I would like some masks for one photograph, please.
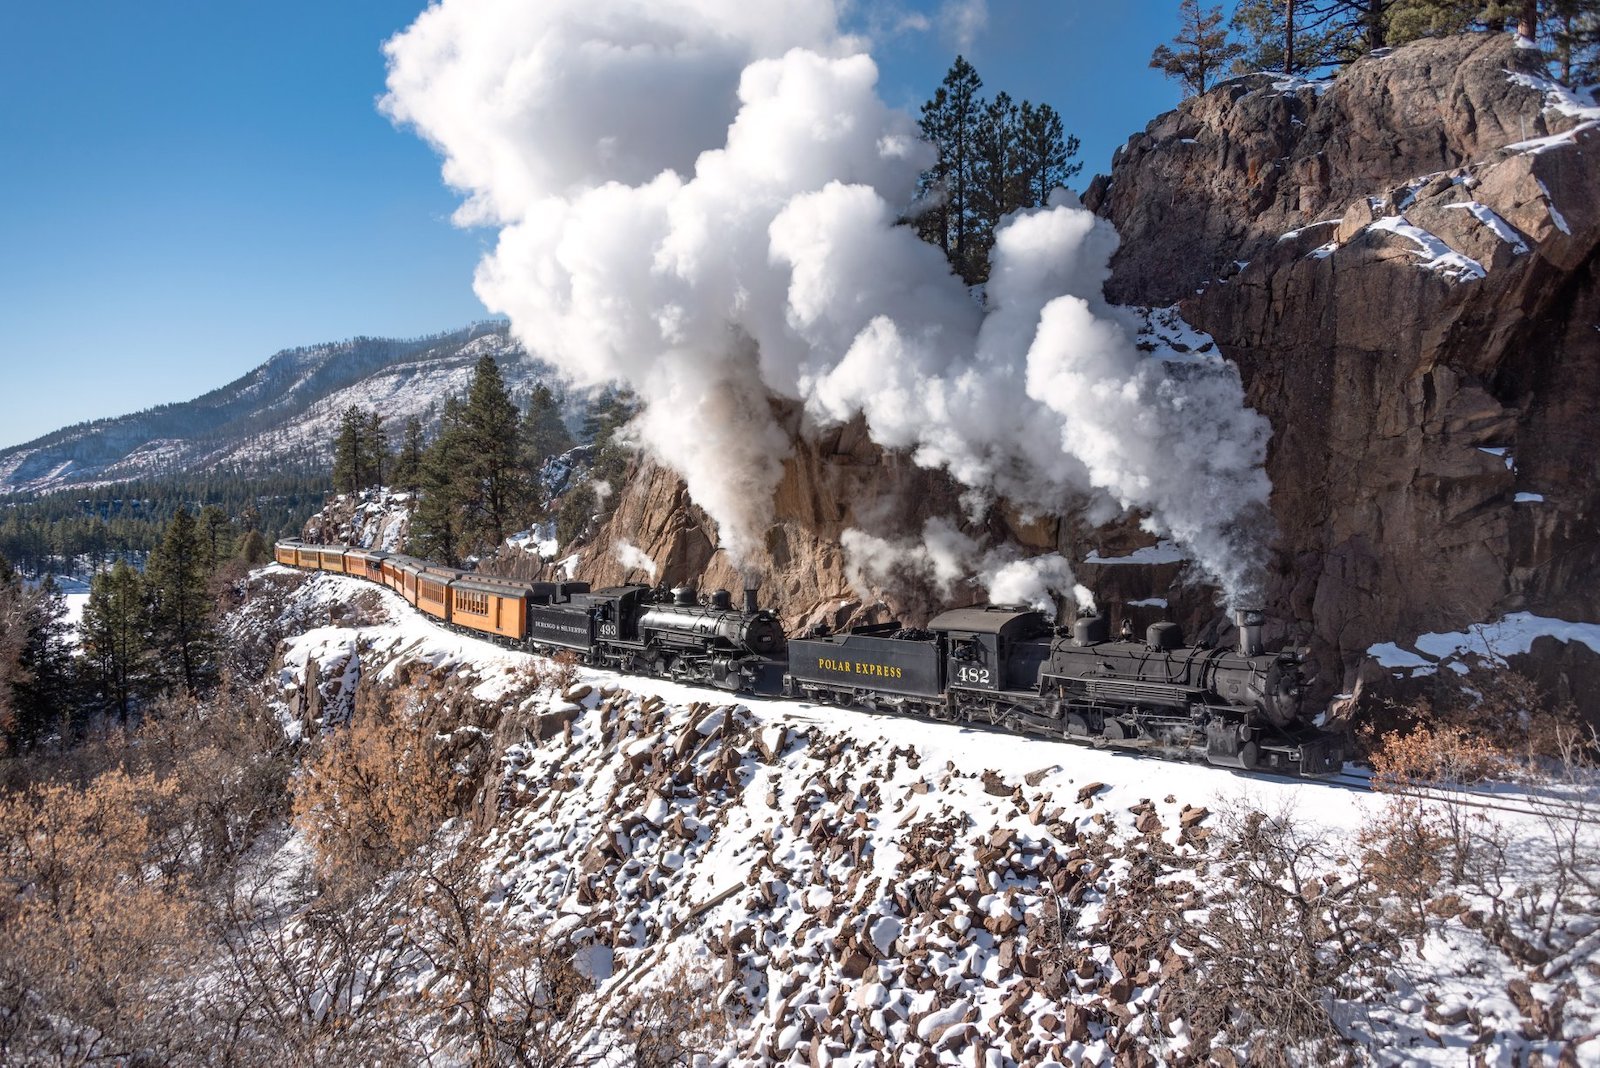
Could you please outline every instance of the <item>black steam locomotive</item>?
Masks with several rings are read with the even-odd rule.
[[[896,624],[861,627],[844,634],[809,636],[788,642],[787,692],[831,704],[867,706],[944,720],[991,723],[1019,733],[1097,740],[1110,744],[1199,757],[1219,766],[1325,776],[1341,769],[1344,751],[1341,737],[1311,728],[1303,711],[1302,658],[1295,652],[1267,653],[1261,649],[1261,613],[1240,612],[1238,649],[1186,646],[1176,623],[1152,624],[1142,642],[1128,637],[1112,641],[1104,616],[1081,618],[1070,628],[1055,628],[1037,611],[991,605],[955,609],[933,619],[924,631],[904,631]]]
[[[622,672],[671,678],[749,693],[773,693],[778,685],[784,641],[782,626],[773,614],[756,606],[754,590],[746,591],[745,604],[737,610],[728,591],[717,590],[702,604],[690,586],[667,591],[639,584],[572,594],[567,601],[528,605],[527,641],[531,645],[569,649],[580,653],[588,663]]]
[[[1342,738],[1311,726],[1303,704],[1304,670],[1298,653],[1262,650],[1260,612],[1240,612],[1237,649],[1186,646],[1176,623],[1154,623],[1140,642],[1128,634],[1112,641],[1104,616],[1082,618],[1069,628],[1054,628],[1039,612],[1017,607],[976,606],[944,612],[919,631],[891,623],[858,627],[844,634],[816,633],[786,641],[780,622],[747,589],[742,606],[721,589],[701,600],[689,586],[670,590],[635,584],[592,591],[585,583],[527,583],[483,577],[405,557],[366,550],[279,542],[275,555],[282,564],[364,577],[389,586],[415,607],[451,626],[517,647],[570,651],[595,666],[766,696],[785,695],[949,721],[991,724],[1014,731],[1202,758],[1219,766],[1321,775],[1339,771],[1344,753]]]

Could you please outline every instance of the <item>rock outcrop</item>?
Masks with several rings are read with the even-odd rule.
[[[1157,118],[1116,153],[1111,176],[1097,176],[1084,194],[1085,204],[1116,223],[1123,240],[1107,295],[1116,302],[1164,306],[1188,297],[1214,279],[1228,277],[1238,261],[1253,261],[1284,233],[1343,212],[1356,198],[1483,160],[1503,146],[1569,129],[1577,119],[1544,108],[1544,68],[1537,52],[1516,47],[1508,35],[1471,35],[1428,41],[1354,63],[1329,82],[1308,82],[1264,74],[1235,78]]]
[[[1250,402],[1274,423],[1269,465],[1282,540],[1274,607],[1305,625],[1324,665],[1336,662],[1347,685],[1371,643],[1464,627],[1516,610],[1576,620],[1600,620],[1600,471],[1593,445],[1600,405],[1600,303],[1596,256],[1600,233],[1600,110],[1587,113],[1542,77],[1535,56],[1503,35],[1476,35],[1422,43],[1354,64],[1328,87],[1291,86],[1262,77],[1234,81],[1158,119],[1121,150],[1111,178],[1095,180],[1087,202],[1116,223],[1125,240],[1110,288],[1124,301],[1156,304],[1182,296],[1182,313],[1239,365]]]

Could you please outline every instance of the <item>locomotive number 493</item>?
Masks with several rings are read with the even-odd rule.
[[[961,666],[956,673],[957,682],[979,685],[991,685],[992,678],[991,669],[969,666]]]
[[[601,637],[610,638],[616,638],[618,631],[616,623],[612,622],[605,622],[600,624],[598,629]]]

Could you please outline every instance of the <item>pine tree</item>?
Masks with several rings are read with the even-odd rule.
[[[1020,107],[1016,153],[1018,176],[1024,189],[1022,207],[1036,207],[1046,204],[1051,193],[1082,171],[1082,162],[1073,162],[1081,144],[1076,136],[1064,136],[1063,123],[1058,113],[1048,104],[1035,105],[1025,100]]]
[[[516,520],[526,511],[530,498],[530,484],[519,460],[520,418],[493,357],[485,354],[478,362],[460,421],[464,437],[465,538],[469,548],[498,547],[518,528]]]
[[[80,627],[87,688],[100,704],[125,722],[136,701],[150,689],[152,674],[147,637],[150,629],[150,615],[143,579],[129,564],[120,560],[108,571],[94,576]]]
[[[374,410],[366,415],[361,432],[361,446],[363,454],[362,470],[364,477],[363,486],[381,486],[389,460],[387,434],[384,427],[382,415]]]
[[[572,450],[575,442],[563,419],[563,414],[553,392],[542,383],[538,383],[530,395],[522,421],[521,461],[528,480],[530,502],[542,512],[547,506],[546,497],[549,491],[543,476],[545,466],[550,460]]]
[[[26,637],[20,653],[18,679],[13,686],[13,718],[8,733],[9,749],[28,749],[65,725],[73,703],[73,683],[72,658],[64,597],[52,576],[47,575],[32,599],[26,617]]]
[[[1019,110],[1008,93],[1002,92],[982,107],[974,135],[972,193],[973,243],[971,258],[983,264],[981,271],[975,268],[973,274],[986,278],[989,253],[993,246],[994,234],[1004,216],[1023,205],[1026,190],[1021,181],[1017,147],[1019,130]]]
[[[407,420],[400,448],[395,456],[390,479],[397,490],[409,494],[414,498],[418,492],[424,449],[422,423],[416,416]]]
[[[523,463],[530,473],[536,475],[545,462],[570,450],[575,443],[564,421],[562,410],[553,392],[544,383],[538,383],[530,395],[522,424]]]
[[[966,60],[959,56],[940,87],[922,109],[921,129],[938,151],[935,166],[921,176],[919,191],[925,207],[915,220],[920,237],[941,247],[955,271],[971,286],[987,280],[995,231],[1006,214],[1045,203],[1050,193],[1081,170],[1081,164],[1071,162],[1080,147],[1077,137],[1065,137],[1059,115],[1047,105],[1017,104],[1002,91],[991,101],[977,95],[983,80]]]
[[[1331,0],[1242,0],[1235,9],[1230,26],[1241,38],[1243,52],[1233,65],[1236,72],[1266,71],[1297,75],[1315,71],[1350,55],[1348,25],[1341,19],[1339,5]]]
[[[1590,84],[1600,80],[1600,0],[1552,0],[1546,7],[1545,21],[1554,59],[1559,66],[1559,79],[1567,85]]]
[[[467,449],[466,436],[462,423],[462,404],[455,398],[449,398],[445,404],[438,436],[422,455],[418,476],[418,496],[410,524],[410,553],[453,566],[460,562],[463,531],[459,503],[466,493],[462,485]]]
[[[239,556],[246,565],[253,567],[270,561],[273,557],[271,546],[267,542],[265,536],[258,530],[252,529],[247,532],[240,543]]]
[[[191,697],[199,694],[210,681],[214,638],[211,628],[211,610],[204,547],[197,522],[185,509],[180,509],[169,523],[158,547],[151,555],[147,575],[153,600],[152,632],[157,648],[164,659],[166,668]]]
[[[1388,44],[1401,44],[1423,37],[1447,35],[1477,27],[1500,31],[1513,31],[1530,39],[1537,38],[1542,8],[1545,18],[1558,17],[1561,9],[1574,10],[1587,7],[1592,14],[1597,7],[1592,0],[1564,4],[1558,0],[1548,0],[1542,5],[1536,0],[1390,0],[1382,4]]]
[[[333,479],[337,491],[354,496],[366,483],[364,479],[366,471],[365,465],[369,452],[365,442],[366,416],[358,406],[351,405],[343,411],[335,441]]]
[[[221,563],[232,556],[234,547],[230,520],[226,512],[216,504],[204,506],[199,517],[199,527],[204,549],[204,567],[208,574],[215,572]]]
[[[919,218],[919,233],[942,248],[953,266],[969,283],[973,284],[971,203],[976,132],[982,105],[978,93],[983,83],[975,69],[963,56],[958,56],[932,99],[922,106],[920,124],[923,135],[938,148],[936,167],[922,177],[922,195],[938,204]]]
[[[1181,81],[1185,96],[1203,94],[1232,61],[1245,51],[1241,44],[1229,40],[1220,5],[1203,12],[1198,0],[1182,0],[1180,7],[1180,29],[1173,41],[1176,48],[1161,44],[1152,53],[1149,66]]]

